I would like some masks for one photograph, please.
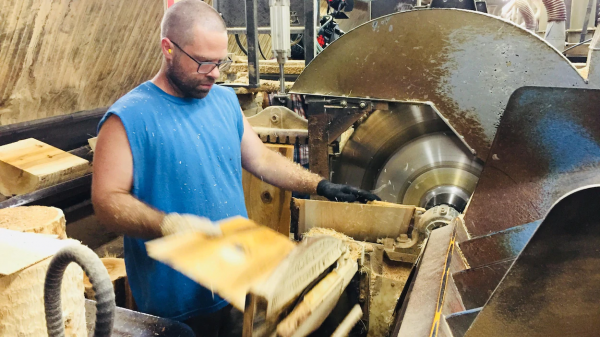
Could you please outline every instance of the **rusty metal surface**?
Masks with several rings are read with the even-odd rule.
[[[474,268],[495,262],[509,259],[513,259],[519,254],[541,222],[541,220],[530,223],[510,228],[509,229],[483,236],[477,237],[467,241],[461,242],[458,245],[464,257],[471,268]]]
[[[597,316],[600,311],[600,251],[600,206],[600,184],[582,188],[566,195],[553,206],[522,252],[517,258],[468,331],[466,337],[482,336],[495,337],[529,336],[533,337],[576,336],[580,337],[597,336],[600,329],[600,321]]]
[[[446,289],[444,281],[446,278],[452,251],[448,248],[454,245],[455,231],[453,225],[449,225],[432,231],[421,259],[420,265],[402,321],[397,337],[430,336],[431,331],[439,321],[436,321],[439,317],[441,306],[440,300],[443,300],[443,296]]]
[[[346,100],[337,100],[326,100],[306,101],[309,107],[307,113],[309,136],[309,165],[311,171],[325,178],[330,179],[329,172],[329,150],[328,146],[354,123],[370,111],[372,107],[370,102],[347,102]],[[364,109],[359,106],[360,103],[364,103]]]
[[[471,234],[476,236],[483,235],[530,222],[543,218],[550,207],[561,195],[576,188],[594,183],[600,183],[600,120],[597,115],[600,104],[600,90],[529,87],[519,89],[512,95],[500,124],[495,140],[464,218],[466,226]]]
[[[471,325],[474,320],[480,312],[481,308],[475,308],[477,309],[472,309],[455,313],[445,317],[446,322],[451,330],[453,337],[462,337],[466,332]]]
[[[461,296],[465,309],[472,309],[482,307],[489,298],[496,287],[514,260],[509,260],[469,269],[453,274],[454,282]]]
[[[499,119],[511,93],[518,88],[528,85],[539,85],[573,87],[586,87],[585,81],[567,59],[540,38],[513,24],[488,15],[475,12],[452,9],[430,9],[404,12],[382,17],[366,23],[349,32],[329,46],[311,62],[298,78],[291,91],[296,93],[320,96],[360,97],[393,101],[430,102],[467,143],[476,150],[480,159],[485,160]]]

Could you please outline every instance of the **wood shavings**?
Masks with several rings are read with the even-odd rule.
[[[346,243],[349,248],[350,252],[350,259],[357,260],[361,258],[364,250],[371,250],[373,249],[369,243],[356,241],[352,238],[342,233],[336,231],[332,229],[317,227],[313,227],[306,233],[304,233],[304,237],[312,237],[316,236],[325,235],[331,236],[341,240]]]

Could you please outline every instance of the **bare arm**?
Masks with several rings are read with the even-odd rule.
[[[244,133],[241,144],[242,158],[242,164],[245,169],[256,176],[261,178],[271,184],[282,188],[307,194],[316,194],[318,184],[323,178],[316,174],[312,173],[301,166],[289,160],[278,153],[267,148],[256,134],[244,116]]]
[[[161,236],[160,224],[164,218],[165,214],[143,203],[130,194],[133,180],[133,160],[126,132],[120,119],[113,115],[106,120],[99,134],[94,156],[94,168],[92,186],[92,200],[97,218],[109,230],[130,236],[149,239]]]

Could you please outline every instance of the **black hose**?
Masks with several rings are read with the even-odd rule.
[[[240,38],[239,40],[239,35],[237,34],[235,34],[235,38],[238,46],[245,55],[247,56],[248,54],[246,50],[241,43]]]
[[[44,302],[47,328],[49,337],[64,337],[65,335],[62,313],[61,298],[61,286],[64,273],[68,265],[72,262],[79,264],[87,275],[94,289],[97,303],[96,304],[97,309],[94,336],[97,337],[107,337],[111,335],[113,327],[115,306],[115,298],[113,286],[107,271],[103,264],[95,253],[90,249],[81,245],[71,245],[62,249],[52,258],[46,275],[44,287]]]
[[[247,50],[244,48],[241,42],[238,34],[235,34],[236,43],[243,53],[247,56],[248,54]],[[268,60],[267,59],[263,53],[260,43],[257,43],[260,54],[264,60]]]
[[[263,53],[262,49],[260,45],[260,42],[257,43],[259,51],[261,55],[264,60],[268,60],[267,59]]]

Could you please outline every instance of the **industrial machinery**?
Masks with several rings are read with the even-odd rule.
[[[416,277],[408,282],[396,312],[393,336],[454,336],[502,335],[510,325],[512,335],[564,335],[565,331],[553,332],[539,327],[552,325],[549,313],[560,307],[559,300],[548,300],[548,311],[519,301],[524,295],[511,293],[511,286],[539,276],[535,295],[554,299],[553,279],[564,284],[563,293],[570,277],[547,264],[548,271],[527,271],[533,264],[572,263],[578,266],[591,253],[581,247],[559,263],[556,256],[545,255],[540,250],[553,244],[567,251],[581,236],[566,239],[562,242],[549,241],[551,235],[538,233],[560,231],[558,223],[566,221],[573,227],[579,220],[575,214],[586,207],[585,198],[598,192],[594,189],[564,197],[565,204],[570,204],[568,219],[558,220],[564,202],[555,205],[556,211],[547,213],[555,202],[571,191],[600,181],[597,173],[600,124],[592,117],[594,102],[598,99],[597,82],[584,80],[568,60],[540,38],[510,23],[471,11],[432,9],[399,13],[374,20],[347,33],[321,53],[298,78],[291,92],[307,96],[311,170],[340,183],[347,183],[374,191],[385,200],[435,210],[436,215],[453,210],[451,225],[430,231],[450,221],[435,221],[423,232],[431,234],[415,266]],[[406,228],[397,238],[379,237],[373,243],[379,242],[389,261],[402,256],[417,242]],[[598,329],[574,313],[568,317],[582,326],[575,330],[587,334]],[[513,310],[522,310],[529,323],[515,317],[503,320]],[[592,282],[574,290],[573,296],[584,301],[582,293]],[[335,230],[352,236],[356,232],[349,225]],[[576,301],[572,301],[568,313],[581,312]],[[595,264],[583,274],[593,276],[598,270]],[[592,245],[599,237],[594,233],[584,245]],[[512,300],[515,309],[497,304]],[[529,86],[557,87],[553,88],[522,88]],[[345,144],[341,136],[350,134]],[[415,215],[413,225],[420,223]]]

